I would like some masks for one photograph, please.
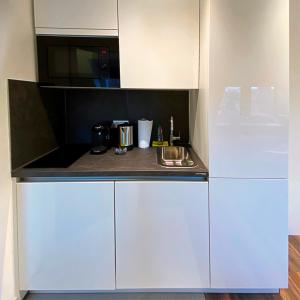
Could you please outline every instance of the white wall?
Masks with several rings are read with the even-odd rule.
[[[10,177],[9,131],[8,124],[7,79],[10,78],[36,81],[35,45],[34,38],[32,8],[32,4],[31,0],[1,0],[0,3],[0,135],[1,139],[0,144],[0,300],[11,300],[15,299],[16,293],[15,289],[14,268],[13,225],[12,186],[12,181]]]
[[[300,235],[300,133],[299,135],[300,127],[300,20],[299,16],[300,8],[300,0],[290,0],[290,141],[289,164],[289,232],[293,235]]]

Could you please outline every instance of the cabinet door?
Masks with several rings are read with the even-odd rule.
[[[289,1],[280,0],[274,1],[257,0],[253,1],[225,0],[210,1],[209,17],[210,16],[209,68],[206,72],[209,77],[208,99],[209,141],[209,169],[211,177],[248,178],[288,178],[289,92],[289,21]],[[266,22],[266,15],[270,15],[270,22]]]
[[[117,182],[115,192],[116,234],[116,284],[118,289],[185,288],[209,288],[209,240],[208,217],[208,183],[166,182]]]
[[[117,0],[85,0],[84,2],[81,0],[34,0],[35,26],[37,29],[37,33],[41,33],[66,34],[93,34],[94,31],[101,30],[108,31],[109,35],[113,30],[117,31],[118,27],[117,4]]]
[[[210,179],[210,196],[211,248],[211,288],[241,288],[274,289],[287,287],[288,269],[288,205],[287,180],[250,180],[228,179]]]
[[[119,27],[120,49],[121,85],[124,88],[136,88],[163,89],[167,88],[174,89],[198,89],[199,43],[199,0],[126,0],[119,0]]]
[[[114,207],[114,183],[72,183],[67,182],[63,183],[17,183],[19,250],[20,278],[20,290],[109,290],[115,288]]]

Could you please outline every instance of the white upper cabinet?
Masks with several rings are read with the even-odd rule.
[[[209,288],[209,232],[208,209],[208,182],[116,182],[115,191],[116,237],[116,289],[155,289],[178,288]]]
[[[35,25],[37,34],[88,35],[111,35],[113,36],[118,34],[118,17],[117,0],[48,0],[35,0],[34,3]]]
[[[25,290],[111,290],[115,289],[115,258],[114,229],[114,182],[54,182],[50,183],[17,183],[19,257],[20,289]]]
[[[199,51],[199,0],[119,0],[119,22],[120,56],[121,88],[168,89],[198,89]]]
[[[289,5],[287,0],[255,0],[251,1],[229,0],[211,0],[210,5],[209,88],[209,168],[211,177],[254,178],[287,178],[288,172],[288,128],[289,94]]]

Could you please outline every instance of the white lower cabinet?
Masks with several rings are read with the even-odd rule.
[[[208,182],[116,182],[115,189],[116,245],[116,289],[144,289],[185,288],[206,288],[210,287],[209,272],[209,232],[208,199]]]
[[[211,288],[248,289],[274,289],[286,287],[288,275],[288,195],[287,180],[214,179],[210,179],[210,219],[211,225],[210,229],[211,237]]]
[[[287,180],[235,179],[211,179],[210,180],[210,207],[208,200],[208,182],[167,182],[163,181],[125,182],[69,182],[17,183],[18,229],[20,286],[20,290],[53,291],[70,291],[162,289],[272,289],[286,287],[288,274]]]
[[[20,290],[110,290],[115,288],[115,257],[114,234],[114,182],[97,183],[77,182],[57,182],[55,183],[17,183],[18,224],[19,252]]]

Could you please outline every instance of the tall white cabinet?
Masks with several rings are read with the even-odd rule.
[[[170,89],[198,89],[199,57],[199,0],[142,0],[118,0],[119,10],[120,63],[121,83],[121,88]]]
[[[192,144],[200,155],[208,156],[210,195],[210,236],[211,288],[279,288],[287,286],[288,254],[288,221],[287,217],[288,199],[287,187],[288,169],[289,67],[289,3],[285,0],[257,0],[251,1],[229,0],[200,0],[201,12],[200,75],[199,94],[191,94],[191,130]]]
[[[209,232],[208,199],[208,182],[168,182],[162,181],[160,182],[116,182],[115,198],[116,216],[116,289],[151,289],[210,288],[209,271]]]
[[[114,218],[114,182],[95,183],[91,182],[52,182],[47,183],[17,183],[18,223],[20,290],[31,290],[111,290],[115,289],[115,269]]]

